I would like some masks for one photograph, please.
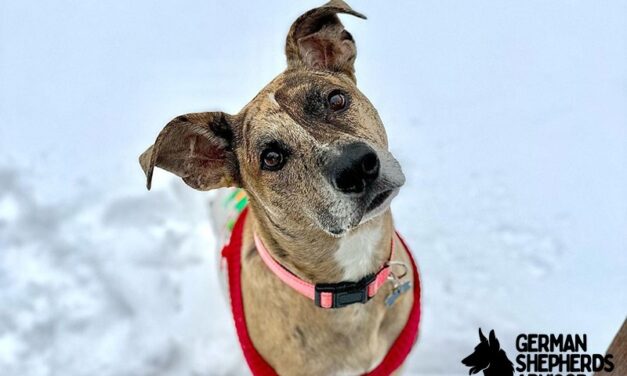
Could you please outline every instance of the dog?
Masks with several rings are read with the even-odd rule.
[[[513,363],[507,358],[505,351],[500,348],[500,344],[495,335],[494,329],[489,332],[489,342],[480,329],[479,330],[480,343],[475,348],[473,353],[462,360],[463,365],[470,367],[469,374],[475,374],[483,370],[484,376],[513,376]]]
[[[170,121],[139,159],[150,189],[154,167],[159,167],[179,176],[189,186],[202,192],[231,186],[243,190],[247,197],[247,215],[240,225],[241,237],[236,250],[239,267],[228,272],[240,273],[242,312],[244,325],[236,326],[249,366],[260,358],[278,375],[324,375],[397,374],[417,335],[419,287],[416,273],[410,272],[413,261],[405,244],[395,233],[389,204],[406,180],[401,167],[389,150],[385,129],[376,109],[357,87],[354,66],[356,55],[355,41],[339,20],[338,13],[366,19],[341,0],[333,1],[304,13],[291,26],[286,41],[287,68],[258,93],[237,115],[215,112],[192,113],[179,116]],[[287,284],[285,280],[315,287],[315,300]]]

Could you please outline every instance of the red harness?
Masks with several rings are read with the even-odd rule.
[[[257,351],[252,342],[247,329],[242,298],[241,283],[241,255],[242,237],[245,219],[249,208],[245,208],[238,218],[233,228],[229,242],[222,250],[222,256],[227,264],[231,308],[239,340],[244,356],[253,375],[258,376],[277,376],[276,372]],[[415,262],[412,257],[410,252],[408,252],[411,261],[411,265],[414,278],[414,302],[407,323],[380,364],[374,369],[364,375],[371,376],[387,376],[399,368],[405,361],[417,339],[420,316],[420,287],[419,276]],[[397,234],[405,249],[409,250],[405,241]]]

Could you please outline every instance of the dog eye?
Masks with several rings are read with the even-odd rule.
[[[332,111],[338,111],[342,110],[346,108],[347,102],[345,95],[338,90],[335,90],[330,93],[328,97],[328,101],[329,107]]]
[[[280,149],[270,148],[263,151],[261,155],[261,168],[265,170],[274,171],[279,170],[283,166],[285,159],[284,153]]]

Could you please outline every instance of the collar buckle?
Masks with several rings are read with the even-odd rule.
[[[359,303],[363,304],[370,300],[370,297],[368,291],[370,284],[374,282],[376,278],[377,274],[370,274],[355,282],[326,283],[316,284],[315,287],[315,302],[316,306],[324,308],[341,308],[352,304]],[[322,305],[323,294],[330,294],[331,300],[331,305]]]

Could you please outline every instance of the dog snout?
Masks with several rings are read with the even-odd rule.
[[[329,179],[335,188],[344,193],[348,193],[359,194],[365,192],[372,183],[379,177],[380,169],[380,162],[377,153],[369,146],[362,142],[357,142],[346,145],[342,148],[340,154],[331,163],[329,167]]]

